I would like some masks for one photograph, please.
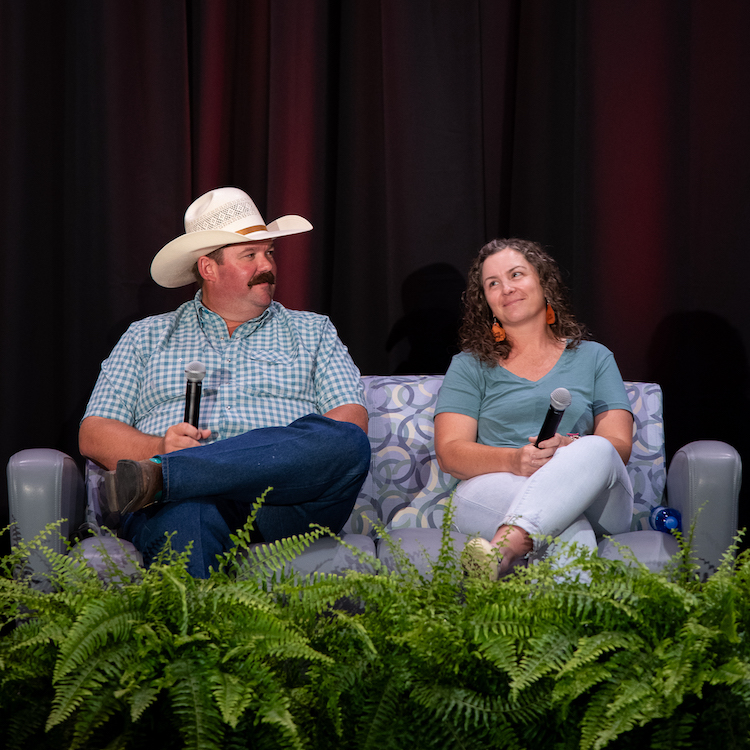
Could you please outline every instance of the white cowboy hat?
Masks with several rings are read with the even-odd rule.
[[[194,201],[185,212],[184,223],[186,233],[176,238],[163,247],[154,258],[151,265],[151,277],[162,287],[174,288],[195,282],[192,270],[198,258],[226,245],[267,239],[309,231],[313,228],[310,222],[298,215],[285,215],[266,225],[263,218],[251,198],[242,190],[232,187],[223,187],[208,192]]]

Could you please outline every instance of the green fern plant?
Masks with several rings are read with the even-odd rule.
[[[350,552],[373,571],[334,576],[296,574],[294,557],[328,532],[321,528],[271,545],[252,545],[251,518],[207,581],[192,579],[187,572],[188,551],[177,554],[167,546],[155,564],[133,577],[119,574],[113,562],[108,576],[100,577],[79,558],[45,552],[44,540],[54,528],[0,562],[0,710],[11,719],[0,729],[0,744],[6,747],[93,748],[158,746],[166,748],[488,748],[582,750],[646,748],[748,748],[750,718],[750,567],[747,554],[728,553],[718,570],[704,581],[687,549],[673,568],[659,575],[634,562],[611,562],[573,545],[496,583],[464,576],[450,531],[452,508],[445,512],[440,552],[425,573],[385,534],[381,537],[395,563],[392,570],[350,546]],[[31,554],[45,555],[50,569],[41,587],[24,565]]]

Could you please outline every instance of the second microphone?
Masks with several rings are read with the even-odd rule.
[[[535,447],[539,447],[540,443],[554,436],[556,432],[565,410],[570,406],[572,399],[569,391],[565,388],[560,387],[556,389],[551,393],[550,400],[550,405],[546,416],[535,443]]]

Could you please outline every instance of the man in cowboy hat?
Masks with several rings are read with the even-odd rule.
[[[179,550],[193,542],[190,573],[204,578],[219,553],[230,547],[230,534],[245,523],[256,499],[271,486],[256,519],[256,538],[269,542],[306,531],[312,521],[338,532],[347,520],[369,467],[370,451],[360,375],[327,316],[288,310],[273,300],[276,278],[274,238],[311,230],[311,223],[299,216],[284,216],[267,226],[252,200],[242,190],[227,187],[213,190],[197,199],[185,212],[185,233],[162,248],[152,261],[151,276],[163,287],[178,287],[197,281],[201,285],[194,298],[171,313],[153,316],[132,324],[105,361],[80,426],[80,452],[106,470],[105,511],[122,517],[120,535],[131,540],[149,562],[163,546],[166,532],[176,532],[171,544]],[[199,426],[184,421],[186,365],[198,361],[205,365]]]

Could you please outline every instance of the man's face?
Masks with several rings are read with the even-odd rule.
[[[210,275],[205,286],[212,300],[222,303],[222,308],[229,306],[236,309],[248,308],[251,317],[257,317],[272,303],[275,289],[277,267],[274,258],[274,247],[273,240],[261,240],[226,246],[223,250],[222,262],[211,261]]]

